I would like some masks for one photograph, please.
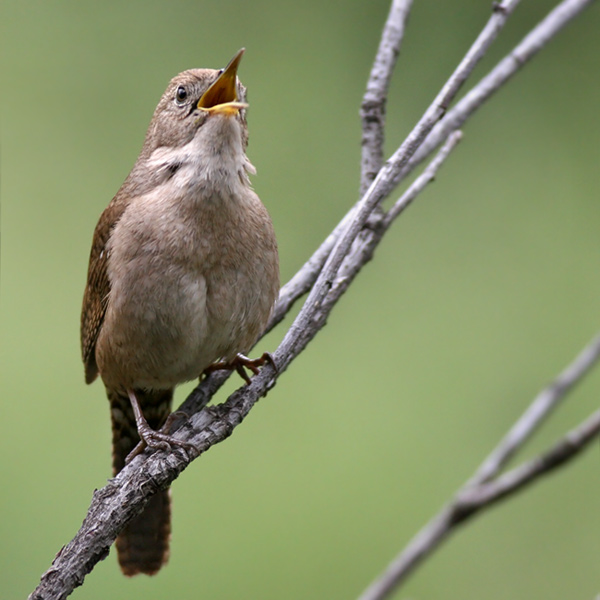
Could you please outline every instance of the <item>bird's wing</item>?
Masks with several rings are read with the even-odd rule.
[[[84,294],[81,317],[81,342],[82,358],[84,363],[86,383],[91,383],[98,376],[98,369],[95,356],[96,343],[103,323],[110,294],[110,284],[107,266],[109,253],[107,245],[114,227],[127,207],[128,201],[121,195],[117,194],[102,214],[94,232],[88,270],[87,283]]]

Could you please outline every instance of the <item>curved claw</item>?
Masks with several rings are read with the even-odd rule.
[[[219,361],[211,365],[204,370],[203,374],[207,375],[218,370],[235,370],[244,380],[249,385],[252,381],[244,369],[249,369],[255,375],[259,373],[261,367],[268,363],[271,364],[275,371],[278,371],[277,366],[271,353],[265,351],[262,356],[256,359],[252,359],[240,353],[231,361]]]
[[[125,464],[127,464],[147,447],[168,452],[172,450],[172,446],[180,447],[186,450],[196,450],[194,445],[177,439],[167,433],[175,419],[183,415],[187,417],[181,410],[170,414],[160,431],[153,430],[148,424],[142,412],[137,399],[133,390],[128,390],[128,393],[135,417],[137,429],[140,437],[140,441],[132,451],[125,459]]]

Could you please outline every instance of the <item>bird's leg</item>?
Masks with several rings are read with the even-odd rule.
[[[272,356],[269,352],[265,352],[262,356],[256,359],[251,359],[239,352],[232,361],[219,361],[212,364],[204,370],[203,374],[206,375],[218,370],[236,370],[239,375],[243,378],[246,384],[250,384],[251,380],[244,368],[249,369],[255,375],[259,373],[259,368],[268,363],[277,371],[277,366]]]
[[[187,416],[184,412],[178,411],[170,414],[160,431],[152,430],[144,416],[134,391],[130,389],[127,392],[131,403],[135,418],[137,430],[140,437],[140,441],[124,461],[127,464],[147,447],[168,451],[172,450],[171,446],[178,446],[188,450],[195,450],[194,445],[177,439],[168,434],[169,429],[175,419],[183,415]]]

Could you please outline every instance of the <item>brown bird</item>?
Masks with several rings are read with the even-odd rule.
[[[248,141],[246,91],[236,76],[244,49],[239,51],[224,70],[194,69],[182,72],[171,80],[155,111],[140,154],[130,174],[102,214],[94,232],[81,318],[81,341],[86,383],[92,383],[100,373],[110,403],[113,437],[113,470],[118,473],[141,438],[147,446],[169,450],[172,445],[186,446],[161,430],[170,413],[174,387],[215,368],[250,368],[254,373],[265,361],[265,356],[253,361],[244,356],[264,330],[279,290],[277,245],[270,217],[250,184],[248,175],[256,172],[245,153]],[[155,574],[168,559],[170,531],[170,502],[168,490],[152,497],[143,512],[128,524],[116,540],[119,563],[125,575]]]

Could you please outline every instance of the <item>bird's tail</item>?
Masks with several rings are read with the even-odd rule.
[[[142,573],[153,576],[167,561],[169,556],[169,545],[171,524],[170,489],[159,492],[152,496],[142,513],[129,522],[116,539],[117,556],[122,571],[127,577]],[[131,404],[127,394],[106,389],[110,403],[113,443],[113,472],[115,476],[125,465],[125,459],[140,441]],[[151,428],[159,431],[170,413],[173,393],[171,389],[154,391],[136,390],[135,393],[147,421]]]

